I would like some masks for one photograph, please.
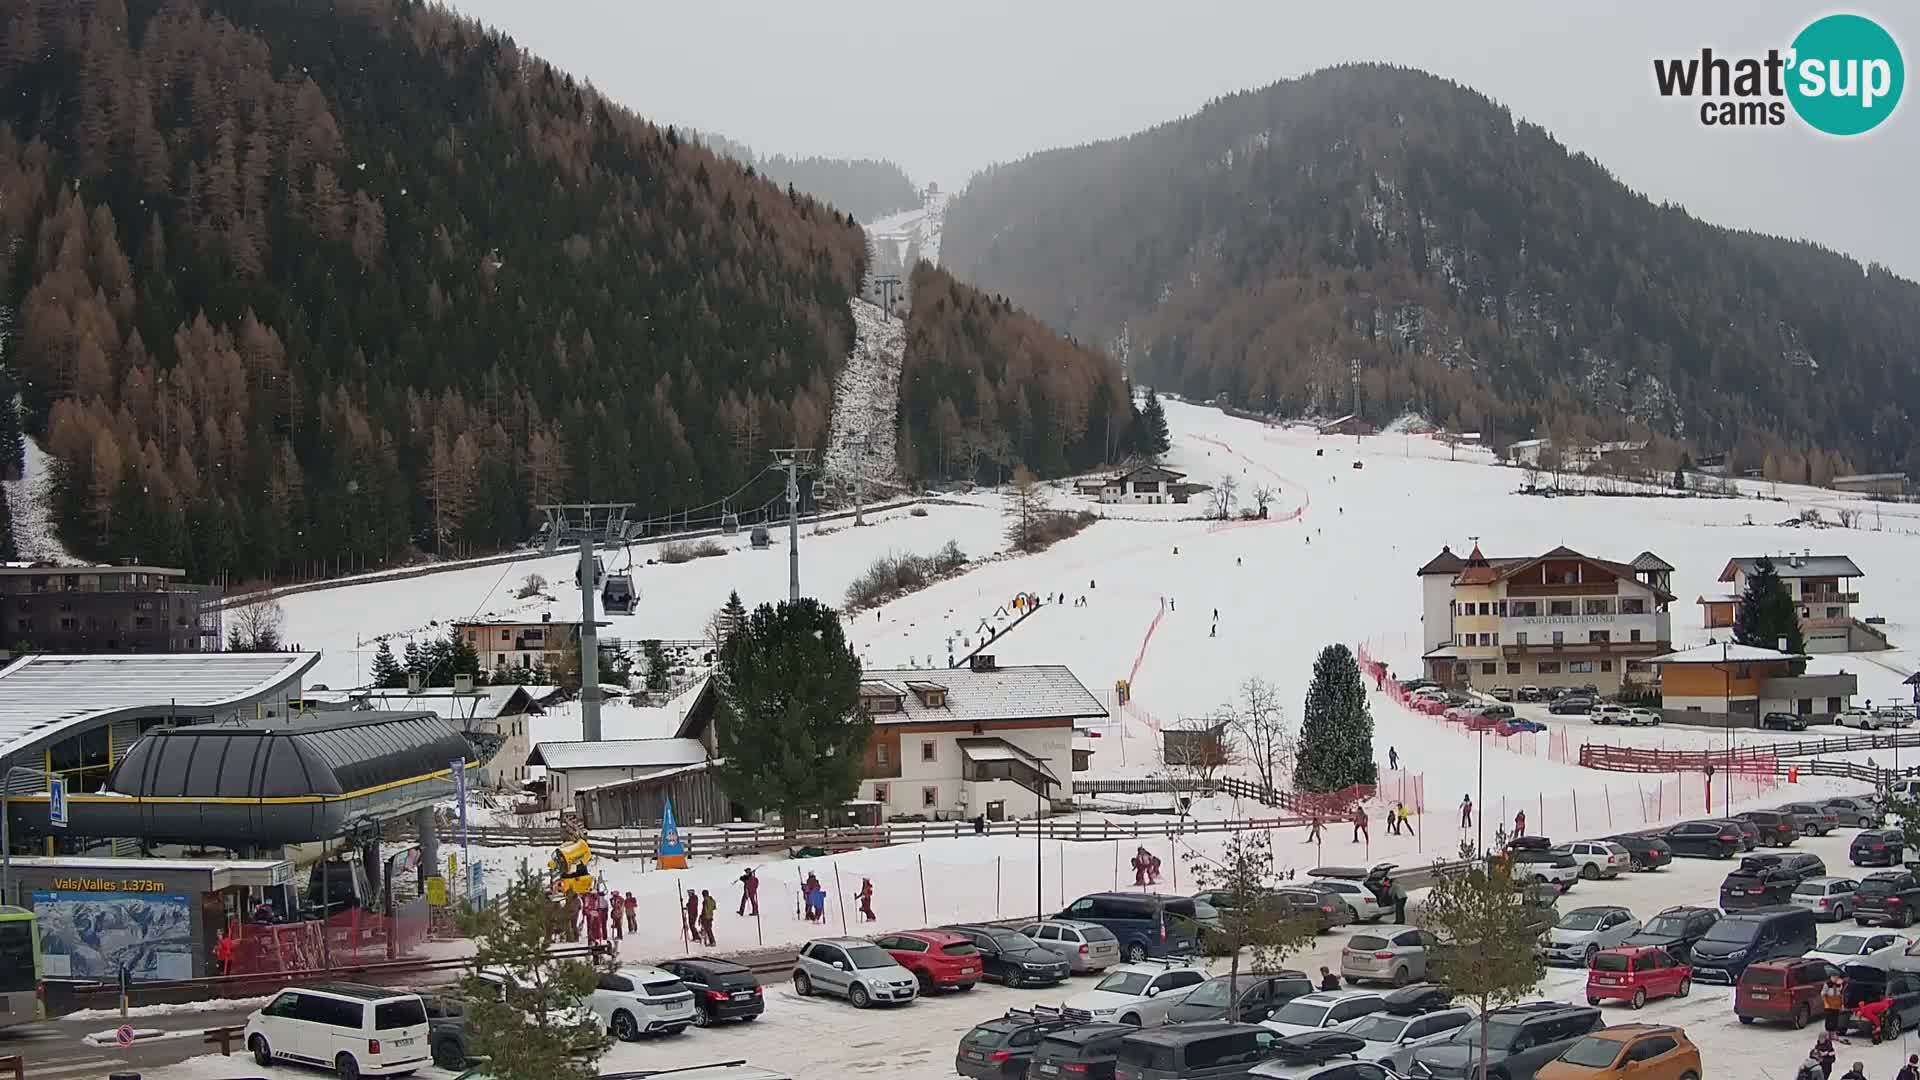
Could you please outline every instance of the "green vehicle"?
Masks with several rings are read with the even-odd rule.
[[[43,961],[36,915],[32,911],[16,907],[0,905],[0,1029],[45,1020],[44,998],[42,991]]]

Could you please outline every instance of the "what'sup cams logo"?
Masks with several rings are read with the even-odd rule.
[[[1854,14],[1834,14],[1818,19],[1801,30],[1786,50],[1768,49],[1764,56],[1727,57],[1703,47],[1697,56],[1654,59],[1655,86],[1662,97],[1697,99],[1700,124],[1713,127],[1782,126],[1790,112],[1811,128],[1832,136],[1862,135],[1882,125],[1896,110],[1904,87],[1904,64],[1899,46],[1890,33],[1873,20]]]

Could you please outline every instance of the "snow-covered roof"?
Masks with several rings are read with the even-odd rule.
[[[707,759],[706,748],[695,738],[655,738],[647,739],[588,741],[547,741],[535,745],[527,761],[527,765],[558,769],[679,767],[703,762]]]
[[[1045,760],[1000,738],[981,737],[957,739],[956,743],[964,756],[973,761],[1016,761],[1027,765],[1049,779],[1057,782],[1058,778],[1048,767]]]
[[[1451,575],[1457,574],[1465,565],[1465,561],[1459,556],[1452,552],[1450,546],[1443,546],[1442,551],[1417,570],[1417,576],[1444,574]]]
[[[72,730],[128,711],[173,709],[187,717],[236,707],[290,688],[320,659],[318,653],[183,653],[123,655],[29,655],[0,670],[0,758],[49,742]]]
[[[589,793],[667,779],[672,777],[705,770],[710,763],[704,761],[686,765],[639,769],[626,776],[572,789],[577,793]]]
[[[449,720],[496,719],[504,714],[527,711],[531,707],[537,708],[532,691],[520,686],[482,686],[467,694],[456,694],[449,688],[425,689],[415,695],[404,690],[374,691],[355,696],[365,701],[370,708],[387,711],[414,712],[432,712]]]
[[[1741,663],[1805,659],[1805,655],[1781,652],[1776,650],[1735,643],[1710,643],[1685,650],[1650,658],[1645,662],[1658,665],[1679,664],[1716,664],[1726,662]]]
[[[941,707],[927,707],[917,695],[905,695],[901,712],[875,715],[877,725],[913,723],[962,723],[1001,720],[1077,719],[1107,716],[1107,710],[1067,667],[1060,665],[1007,666],[979,672],[965,665],[943,671],[940,677],[947,690]],[[925,669],[869,669],[862,674],[865,681],[917,681],[926,677]]]
[[[1833,484],[1852,483],[1886,482],[1895,480],[1904,481],[1908,478],[1905,473],[1897,472],[1884,472],[1886,473],[1858,474],[1833,477]]]
[[[1789,554],[1770,558],[1777,573],[1782,579],[1795,579],[1811,577],[1860,577],[1865,575],[1849,556],[1818,555],[1794,555]],[[1734,557],[1720,575],[1719,580],[1726,582],[1735,580],[1737,573],[1751,575],[1761,557]]]

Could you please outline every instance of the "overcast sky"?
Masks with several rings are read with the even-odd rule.
[[[940,5],[858,0],[451,0],[457,8],[493,25],[653,121],[688,125],[744,142],[759,153],[889,158],[918,181],[959,188],[976,169],[1044,149],[1124,134],[1195,111],[1209,99],[1346,61],[1373,60],[1418,67],[1479,89],[1603,163],[1628,185],[1715,223],[1810,239],[1920,279],[1920,203],[1912,195],[1920,167],[1920,104],[1910,91],[1893,118],[1868,136],[1834,140],[1800,128],[1710,129],[1699,124],[1696,104],[1658,99],[1652,83],[1652,58],[1696,54],[1703,44],[1736,56],[1787,46],[1804,23],[1835,8],[1782,2],[1430,4],[1348,0],[1310,4],[1254,0],[976,0]],[[1882,0],[1847,10],[1875,18],[1901,41],[1909,69],[1919,60],[1920,10]]]

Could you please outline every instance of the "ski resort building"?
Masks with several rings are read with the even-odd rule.
[[[8,564],[0,567],[0,625],[8,652],[0,650],[0,658],[18,653],[179,653],[220,651],[221,637],[218,587],[185,583],[185,570],[136,564],[68,566],[41,564]]]
[[[1422,581],[1423,663],[1428,677],[1449,685],[1466,685],[1477,689],[1592,685],[1607,693],[1617,692],[1627,680],[1652,681],[1645,660],[1670,650],[1670,564],[1648,551],[1625,563],[1591,557],[1562,546],[1533,557],[1486,558],[1477,544],[1464,559],[1445,549],[1416,572]]]
[[[538,665],[557,667],[567,651],[576,646],[579,636],[579,622],[554,622],[549,614],[532,621],[501,619],[455,622],[455,626],[477,653],[483,670],[506,668],[528,669]],[[611,626],[608,622],[600,621],[595,626]]]
[[[1162,504],[1186,501],[1192,489],[1183,483],[1186,474],[1155,465],[1143,465],[1109,478],[1100,490],[1099,501],[1103,503],[1139,503]]]
[[[951,669],[869,669],[862,674],[861,701],[874,720],[859,797],[881,804],[888,815],[948,819],[984,816],[990,820],[1028,816],[1058,800],[1070,800],[1076,721],[1107,717],[1106,708],[1064,665],[998,667],[991,656],[978,655],[967,666]]]
[[[1822,653],[1883,650],[1891,647],[1883,632],[1856,617],[1854,609],[1861,599],[1854,580],[1865,575],[1848,555],[1815,555],[1807,552],[1771,557],[1772,565],[1795,603],[1808,653]],[[1722,570],[1718,580],[1730,586],[1730,592],[1696,600],[1703,607],[1704,625],[1709,629],[1731,628],[1736,622],[1740,600],[1760,557],[1735,557]]]
[[[1796,713],[1814,722],[1827,722],[1850,705],[1857,690],[1857,677],[1850,673],[1793,675],[1793,664],[1806,656],[1722,641],[1656,657],[1647,662],[1660,671],[1663,712],[1672,719],[1735,726],[1758,726],[1760,718],[1770,712]]]

